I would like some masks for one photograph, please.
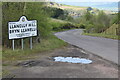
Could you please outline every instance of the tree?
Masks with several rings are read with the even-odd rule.
[[[108,15],[107,15],[102,11],[100,11],[97,16],[97,20],[96,18],[97,24],[101,24],[101,29],[100,27],[101,30],[98,30],[101,31],[102,30],[103,31],[102,32],[110,26],[110,19]],[[94,24],[96,24],[95,22]]]
[[[3,2],[2,7],[2,13],[3,11],[2,20],[2,45],[7,47],[11,47],[11,40],[8,39],[8,22],[13,21],[18,21],[18,20],[20,17],[21,15],[22,17],[24,5],[26,3],[22,2]],[[20,43],[19,39],[16,43],[16,45],[19,45],[19,41]]]
[[[87,21],[88,21],[92,18],[92,14],[88,11],[87,11],[84,16],[86,20]]]

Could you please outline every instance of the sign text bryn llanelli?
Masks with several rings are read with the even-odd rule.
[[[25,16],[22,16],[18,22],[9,22],[8,25],[9,35],[9,39],[16,39],[28,37],[37,36],[37,21],[36,20],[28,21]]]

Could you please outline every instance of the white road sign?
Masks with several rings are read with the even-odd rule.
[[[9,22],[8,24],[8,28],[9,32],[8,30],[9,35],[9,39],[16,39],[28,37],[37,36],[37,21],[36,20],[28,21],[25,16],[22,16],[18,22]]]

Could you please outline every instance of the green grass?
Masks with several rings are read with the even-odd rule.
[[[48,51],[58,48],[65,46],[66,44],[68,44],[63,41],[59,39],[52,35],[51,37],[50,35],[50,37],[46,39],[42,39],[41,42],[42,43],[34,44],[34,45],[32,50],[28,49],[30,48],[26,48],[23,50],[19,49],[15,49],[14,51],[11,49],[3,48],[2,54],[4,54],[2,56],[3,62],[6,61],[10,61],[21,60],[31,58],[29,57],[35,54],[40,54],[45,51]]]
[[[52,30],[52,32],[59,32],[69,30],[74,29],[76,28],[66,29],[62,29],[60,28],[69,23],[70,24],[75,25],[77,24],[67,21],[58,19],[50,18],[50,21],[49,22],[51,26],[51,29],[56,28],[58,29],[56,30]]]
[[[111,35],[98,33],[83,33],[83,35],[85,35],[97,37],[101,37],[113,39],[117,39],[118,40],[119,39],[120,41],[120,35],[119,37],[116,35]]]
[[[64,24],[69,22],[69,23],[71,22],[63,20],[52,18],[50,18],[50,22],[53,23],[63,23]]]

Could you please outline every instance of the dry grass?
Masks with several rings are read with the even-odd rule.
[[[118,29],[118,24],[113,24],[112,26],[102,33],[110,35],[116,35],[117,31],[116,29]]]
[[[65,5],[58,8],[65,9],[72,9],[77,11],[78,10],[84,10],[88,7],[83,7],[71,6],[70,6]]]

